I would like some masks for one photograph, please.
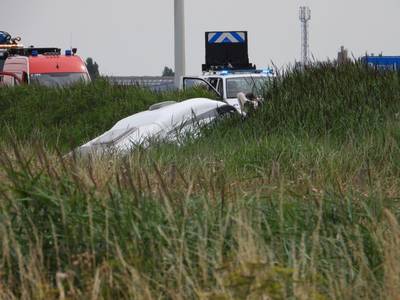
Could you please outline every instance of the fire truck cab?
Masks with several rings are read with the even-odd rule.
[[[25,48],[19,42],[21,38],[11,38],[11,35],[3,31],[0,31],[0,86],[13,86],[21,84],[35,84],[50,87],[64,87],[79,82],[90,82],[90,77],[85,62],[76,54],[77,50],[75,49],[66,50],[64,55],[61,54],[61,49],[57,48],[37,48],[33,47]]]
[[[54,48],[28,48],[10,55],[4,60],[3,72],[7,74],[15,74],[21,83],[30,84],[35,84],[50,87],[64,87],[79,82],[90,82],[90,77],[84,61],[80,57],[75,55],[75,51],[70,50],[66,50],[65,55],[61,55],[60,49]],[[14,77],[8,76],[3,76],[3,85],[12,86],[17,83]]]

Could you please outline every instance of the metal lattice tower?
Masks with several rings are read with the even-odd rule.
[[[301,22],[302,29],[301,44],[301,63],[304,65],[308,64],[309,60],[309,27],[309,22],[311,19],[311,11],[309,7],[303,6],[300,9],[299,17]]]

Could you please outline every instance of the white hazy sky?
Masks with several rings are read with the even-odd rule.
[[[400,54],[400,0],[243,0],[186,0],[186,32],[187,74],[198,74],[205,59],[204,40],[204,31],[219,30],[247,30],[249,34],[249,48],[250,60],[259,67],[267,66],[272,61],[279,66],[291,63],[300,58],[300,24],[298,18],[299,5],[309,5],[312,11],[312,19],[310,25],[310,48],[313,55],[318,59],[334,58],[342,44],[356,56],[360,56],[366,52],[393,55]],[[173,0],[115,0],[111,1],[99,0],[71,0],[67,1],[53,0],[0,0],[0,29],[22,37],[25,45],[69,47],[71,38],[73,46],[78,48],[80,55],[85,58],[89,56],[99,63],[101,73],[109,75],[159,75],[165,65],[173,67]]]

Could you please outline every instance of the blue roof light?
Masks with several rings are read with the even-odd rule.
[[[223,75],[228,75],[229,73],[229,71],[225,70],[223,70],[223,72],[222,70],[220,74]]]
[[[265,68],[267,69],[262,69],[262,72],[263,74],[274,75],[274,70],[271,68]]]
[[[71,50],[67,49],[69,50],[65,50],[65,56],[72,56],[72,50]]]
[[[38,51],[36,50],[32,50],[31,54],[33,57],[37,57],[38,55]]]

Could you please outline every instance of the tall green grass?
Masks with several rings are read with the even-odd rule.
[[[123,86],[113,85],[105,80],[98,80],[88,85],[79,85],[64,89],[51,89],[38,86],[23,86],[16,88],[0,88],[0,124],[3,129],[0,133],[0,137],[4,139],[10,135],[9,131],[20,140],[38,139],[46,141],[47,145],[65,150],[75,147],[107,130],[119,120],[140,111],[147,110],[149,106],[155,103],[168,100],[182,100],[194,97],[209,97],[208,93],[202,90],[182,92],[155,92],[136,86]]]
[[[398,74],[377,72],[357,65],[334,66],[323,64],[302,71],[292,70],[278,77],[268,90],[264,107],[245,119],[231,118],[204,130],[201,139],[189,140],[184,146],[156,145],[146,150],[140,149],[125,157],[66,158],[56,149],[63,144],[48,138],[34,142],[22,129],[24,120],[10,117],[7,122],[18,138],[4,138],[0,151],[0,299],[301,299],[396,299],[400,293],[399,161],[399,121],[400,95]],[[73,94],[77,91],[94,89],[97,85],[63,91],[35,90],[31,93],[58,93]],[[91,128],[85,137],[79,132],[77,140],[91,138],[102,130]],[[39,136],[51,136],[54,128],[41,126]],[[115,103],[104,102],[97,111],[112,111]],[[92,111],[81,110],[75,117],[82,122]],[[0,91],[5,94],[32,92],[28,89]],[[122,109],[121,114],[108,118],[111,124],[126,115]],[[132,95],[141,91],[129,88],[124,91]],[[147,92],[155,101],[164,97]],[[99,83],[107,91],[115,88]],[[79,123],[71,123],[71,128],[79,128]],[[61,137],[66,149],[69,141]],[[92,122],[85,122],[88,127],[94,126]]]

